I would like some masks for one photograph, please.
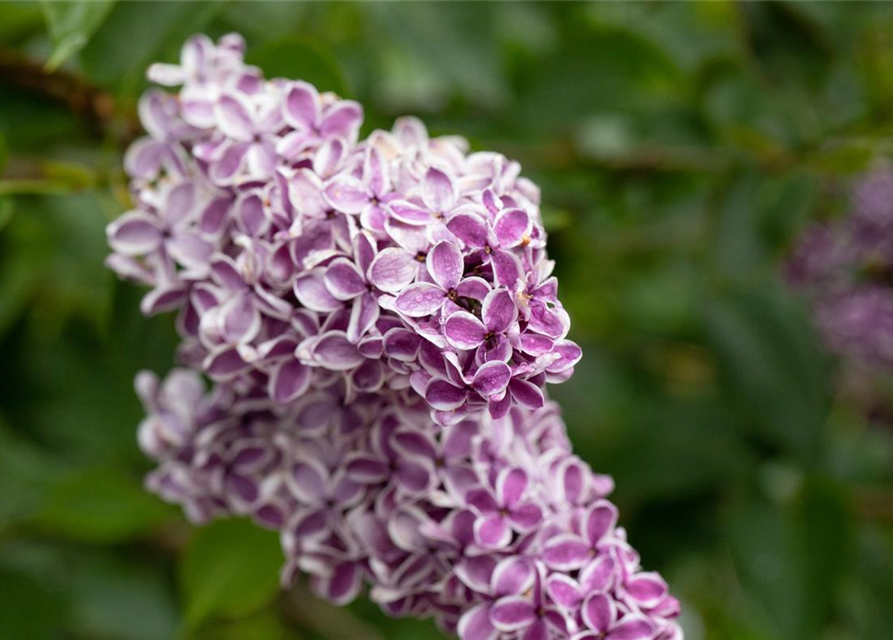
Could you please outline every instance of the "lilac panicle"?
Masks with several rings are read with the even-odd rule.
[[[816,223],[803,233],[787,265],[787,277],[792,284],[806,293],[811,304],[815,323],[828,348],[853,363],[879,370],[890,370],[893,365],[893,245],[893,168],[884,164],[874,168],[859,180],[852,191],[851,206],[848,215],[836,221]]]
[[[134,143],[124,159],[135,207],[108,226],[109,264],[120,276],[151,287],[141,303],[145,314],[176,310],[183,365],[163,381],[144,371],[135,383],[148,415],[139,427],[139,444],[159,465],[146,481],[154,492],[182,506],[194,522],[240,514],[280,533],[285,558],[283,584],[307,573],[319,595],[342,605],[364,590],[390,615],[430,617],[465,640],[679,639],[678,604],[659,575],[642,571],[608,496],[614,485],[573,455],[557,407],[546,399],[544,386],[568,379],[582,352],[567,336],[570,322],[559,300],[540,216],[538,187],[520,175],[519,165],[494,152],[470,152],[461,137],[434,138],[412,117],[360,140],[362,107],[303,82],[269,79],[243,62],[244,42],[235,34],[214,42],[201,35],[187,41],[179,65],[152,65],[149,79],[178,91],[149,90],[140,101],[140,116],[149,136]]]

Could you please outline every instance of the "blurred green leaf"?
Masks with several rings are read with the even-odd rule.
[[[15,202],[13,198],[9,197],[0,197],[0,234],[9,224],[13,218],[15,210]]]
[[[19,1],[10,1],[3,3],[0,9],[3,18],[0,22],[0,44],[11,44],[29,35],[34,32],[45,28],[46,21],[40,4],[35,2]]]
[[[705,324],[707,341],[715,351],[720,372],[733,402],[741,403],[743,421],[772,442],[786,448],[806,461],[814,461],[818,456],[825,423],[830,406],[830,369],[811,328],[796,300],[792,300],[790,294],[770,279],[753,287],[733,289],[705,301]]]
[[[847,616],[852,620],[859,640],[887,640],[893,624],[893,609],[888,605],[893,599],[893,536],[890,531],[876,525],[864,526],[858,533],[856,568],[856,575],[847,587],[845,600]]]
[[[308,23],[315,9],[312,3],[282,2],[228,2],[223,11],[221,17],[227,29],[239,30],[254,47],[271,39],[276,40],[292,35],[307,28]]]
[[[654,43],[667,51],[679,65],[692,70],[712,59],[733,57],[735,50],[736,25],[734,8],[730,2],[693,3],[604,3],[600,5],[593,4],[589,6],[588,17],[595,24],[623,29]]]
[[[172,515],[172,509],[150,494],[133,478],[114,468],[88,467],[71,472],[52,484],[48,491],[46,501],[39,510],[34,521],[41,529],[78,540],[102,543],[118,542],[147,534]]]
[[[62,104],[39,95],[18,90],[10,85],[0,82],[0,131],[9,147],[15,150],[17,154],[39,152],[46,153],[48,147],[59,144],[60,139],[72,144],[90,137],[74,114]]]
[[[0,567],[0,640],[24,640],[52,638],[61,625],[65,615],[64,604],[41,580]]]
[[[503,100],[508,89],[499,71],[498,56],[492,36],[494,17],[493,7],[486,5],[465,4],[443,5],[436,3],[414,3],[394,4],[365,3],[363,8],[384,39],[418,56],[433,73],[449,78],[471,103],[481,105],[494,105]]]
[[[113,86],[122,93],[132,97],[143,86],[146,69],[151,62],[162,60],[177,61],[181,46],[186,38],[195,33],[203,31],[224,6],[223,2],[216,1],[202,2],[151,2],[126,2],[118,3],[82,52],[81,59],[85,72],[92,81],[104,85]]]
[[[261,68],[267,78],[299,79],[313,84],[321,91],[331,91],[348,98],[350,94],[344,74],[337,59],[331,51],[321,44],[307,39],[293,36],[265,43],[249,51],[246,57],[246,61]]]
[[[155,567],[145,566],[107,552],[86,557],[74,576],[70,588],[72,595],[72,625],[82,638],[106,638],[118,640],[156,640],[175,637],[178,624],[178,618],[172,593],[165,575]]]
[[[182,559],[181,570],[181,584],[186,603],[185,622],[193,628],[212,616],[242,616],[257,609],[274,597],[279,587],[279,569],[283,561],[277,534],[260,528],[247,520],[221,520],[199,529]]]
[[[190,636],[191,640],[298,640],[299,636],[286,627],[285,623],[274,611],[264,610],[246,617],[230,620],[217,621],[196,631]]]
[[[54,51],[46,64],[47,70],[54,70],[85,46],[94,32],[99,28],[115,4],[115,0],[81,0],[59,1],[42,0],[41,4],[54,44]]]
[[[832,616],[831,605],[841,586],[841,582],[850,560],[852,531],[843,496],[836,490],[823,483],[809,482],[792,504],[775,504],[755,499],[740,505],[730,516],[729,540],[741,582],[749,598],[760,606],[766,617],[767,627],[772,633],[771,637],[786,640],[815,640]]]
[[[0,484],[4,489],[0,494],[0,532],[8,525],[34,516],[40,505],[44,503],[51,484],[63,470],[59,462],[37,446],[16,434],[0,420]]]
[[[564,37],[559,48],[525,66],[519,80],[517,107],[511,115],[522,120],[526,131],[544,139],[561,134],[593,114],[625,114],[647,102],[652,110],[673,103],[684,88],[686,80],[669,56],[651,41],[635,33],[608,25],[593,25],[576,13],[585,13],[586,4],[569,5],[569,12],[575,12],[563,23]]]

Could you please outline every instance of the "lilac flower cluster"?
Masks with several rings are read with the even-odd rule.
[[[136,208],[109,225],[110,266],[121,275],[152,286],[142,305],[146,314],[181,308],[180,326],[190,361],[216,381],[225,382],[254,370],[267,376],[269,397],[283,404],[340,376],[346,379],[350,394],[388,389],[426,398],[435,421],[442,425],[486,407],[495,418],[506,414],[514,403],[533,409],[544,406],[543,384],[567,380],[582,352],[567,336],[570,322],[559,301],[540,219],[537,187],[519,175],[519,166],[496,153],[466,153],[466,143],[458,138],[430,139],[423,125],[415,119],[400,119],[392,132],[378,131],[358,142],[362,111],[358,103],[319,93],[309,83],[262,79],[259,70],[242,64],[240,38],[228,35],[218,46],[200,36],[185,46],[180,66],[154,65],[148,75],[158,83],[183,85],[177,96],[153,89],[140,100],[140,115],[150,136],[134,144],[125,158]]]
[[[267,80],[242,61],[242,38],[229,34],[216,43],[198,35],[185,44],[180,65],[152,65],[149,78],[162,85],[182,86],[176,95],[152,89],[140,101],[140,114],[149,136],[135,143],[125,157],[136,208],[109,225],[110,267],[122,276],[152,287],[141,303],[146,314],[179,309],[180,357],[189,368],[174,370],[163,382],[148,372],[135,382],[148,414],[139,429],[140,446],[160,464],[147,481],[152,491],[182,506],[194,522],[240,514],[281,533],[287,586],[303,571],[319,594],[338,604],[349,602],[367,585],[370,597],[391,615],[432,617],[465,640],[678,640],[678,604],[659,575],[643,572],[607,497],[614,486],[572,453],[556,406],[545,399],[543,386],[569,378],[581,350],[566,338],[570,322],[559,302],[540,219],[537,187],[519,175],[519,165],[495,153],[469,153],[461,138],[431,138],[418,120],[401,118],[391,132],[377,131],[360,141],[361,107],[299,81]],[[202,374],[214,383],[206,394]]]
[[[815,322],[827,346],[836,353],[855,363],[877,369],[893,370],[893,167],[880,164],[861,179],[853,190],[850,214],[838,221],[817,223],[808,229],[800,239],[787,266],[787,275],[790,283],[808,293],[813,309]]]

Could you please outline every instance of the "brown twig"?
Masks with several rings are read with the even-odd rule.
[[[80,77],[62,70],[48,71],[38,62],[28,59],[9,49],[0,49],[0,84],[15,86],[65,104],[74,115],[86,123],[91,134],[101,139],[111,135],[123,144],[134,138],[140,129],[132,109],[123,108],[111,94]]]
[[[283,595],[283,612],[292,622],[301,628],[322,634],[333,640],[383,640],[382,636],[368,624],[352,615],[349,611],[324,602],[311,593],[308,588],[299,582]]]

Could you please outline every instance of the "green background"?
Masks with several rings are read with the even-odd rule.
[[[682,602],[688,640],[888,640],[893,637],[893,410],[889,379],[855,372],[824,354],[811,330],[802,301],[786,290],[777,273],[796,235],[810,220],[841,215],[852,176],[889,150],[893,126],[893,5],[845,3],[422,4],[98,3],[88,5],[0,3],[0,638],[155,640],[170,638],[240,639],[415,640],[440,637],[429,622],[390,621],[365,601],[340,611],[315,600],[304,585],[279,594],[277,537],[235,520],[197,529],[140,487],[148,466],[134,442],[141,411],[131,387],[137,369],[170,369],[175,341],[171,316],[143,320],[138,311],[139,290],[120,283],[103,267],[106,224],[127,207],[121,152],[136,134],[135,103],[151,60],[174,60],[186,35],[241,31],[249,43],[248,58],[269,74],[305,79],[364,102],[367,116],[363,134],[405,113],[419,114],[434,133],[464,133],[476,149],[495,149],[517,159],[543,190],[544,212],[564,300],[585,355],[573,380],[552,390],[564,409],[576,450],[598,470],[615,475],[621,518],[647,567],[661,570]]]

